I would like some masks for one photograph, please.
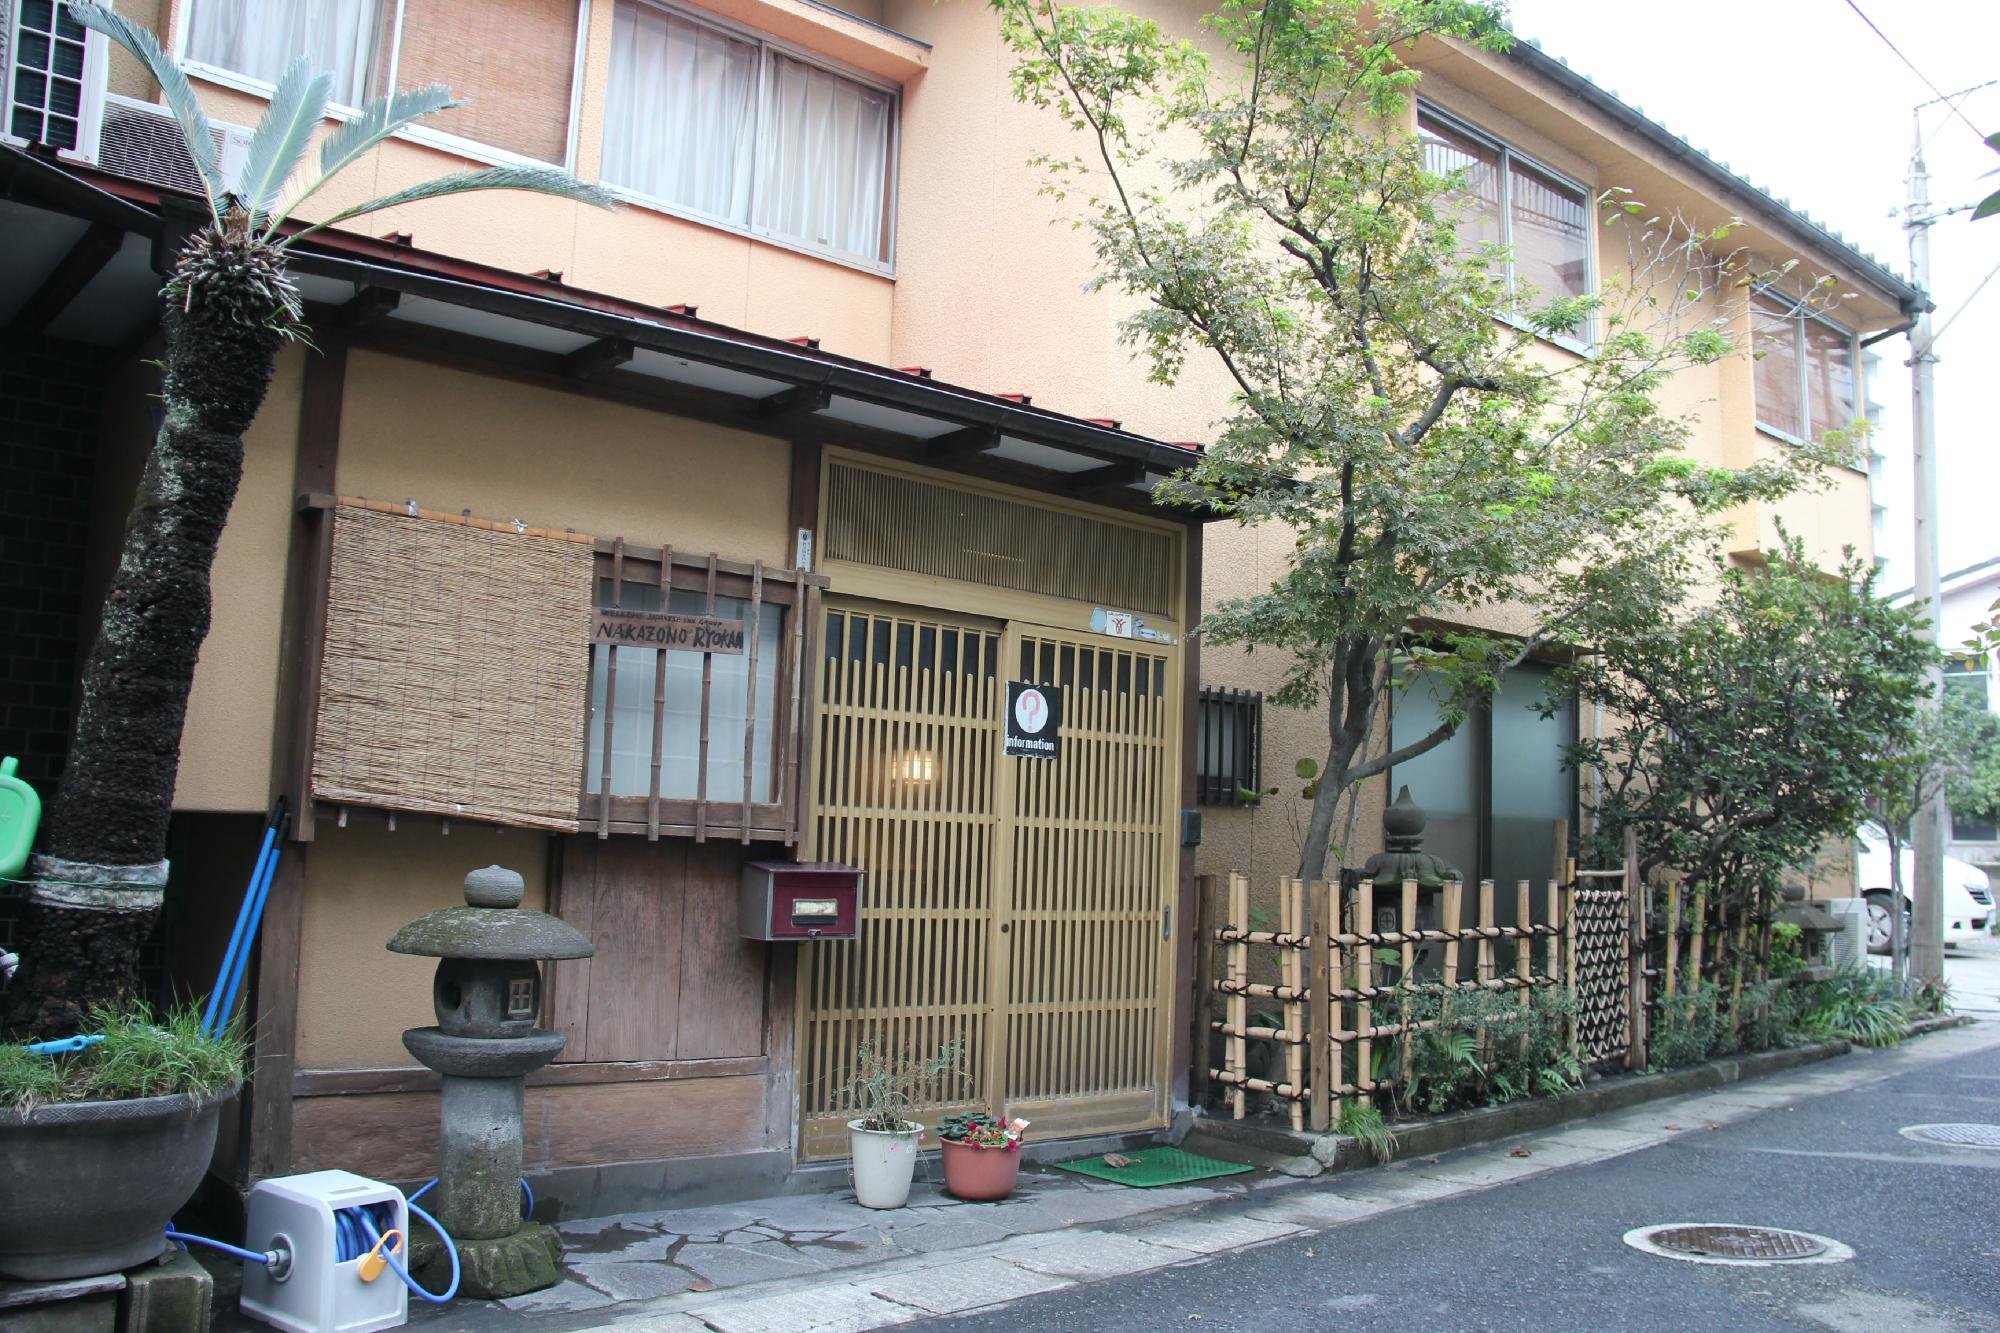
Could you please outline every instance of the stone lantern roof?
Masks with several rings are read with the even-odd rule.
[[[1383,814],[1385,850],[1370,857],[1361,869],[1360,876],[1380,887],[1397,887],[1408,880],[1414,880],[1422,890],[1440,889],[1446,881],[1462,880],[1459,871],[1432,854],[1420,850],[1428,813],[1412,799],[1406,784]]]
[[[512,961],[558,960],[588,957],[595,951],[588,939],[568,923],[543,912],[519,909],[525,887],[522,875],[495,864],[467,875],[465,883],[466,906],[445,908],[427,914],[403,926],[388,943],[388,950],[408,955],[479,960]]]

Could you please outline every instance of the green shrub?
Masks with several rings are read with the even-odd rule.
[[[36,1055],[17,1045],[0,1046],[0,1107],[24,1111],[45,1102],[116,1100],[177,1093],[214,1094],[240,1083],[246,1066],[246,1043],[235,1027],[212,1039],[201,1031],[201,1013],[194,1005],[182,1005],[159,1017],[146,1002],[136,1000],[118,1008],[93,1010],[86,1028],[105,1039],[81,1051],[53,1056]]]
[[[1705,1060],[1714,1052],[1723,1020],[1719,1010],[1721,999],[1719,988],[1713,984],[1696,982],[1679,986],[1673,995],[1662,995],[1647,1041],[1649,1068],[1656,1071],[1681,1067]]]
[[[1403,1108],[1432,1114],[1540,1095],[1552,1095],[1580,1085],[1583,1072],[1569,1044],[1568,1027],[1574,1000],[1563,987],[1536,988],[1525,1006],[1515,992],[1466,989],[1412,993],[1403,1007],[1411,1022],[1421,1025],[1411,1039],[1411,1076],[1402,1091]]]

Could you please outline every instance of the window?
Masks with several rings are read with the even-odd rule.
[[[1855,370],[1857,362],[1854,334],[1808,311],[1801,303],[1777,294],[1760,292],[1752,298],[1752,347],[1755,358],[1754,391],[1758,423],[1765,428],[1796,439],[1822,440],[1829,431],[1850,428],[1862,413]]]
[[[1502,144],[1427,107],[1419,111],[1418,130],[1424,143],[1427,169],[1445,177],[1464,172],[1459,190],[1467,208],[1458,225],[1461,240],[1469,249],[1495,242],[1511,251],[1503,278],[1515,305],[1544,305],[1555,299],[1585,295],[1592,289],[1589,230],[1590,209],[1588,191],[1525,159]]]
[[[1505,887],[1524,878],[1539,886],[1552,875],[1552,825],[1557,820],[1575,821],[1574,774],[1563,766],[1564,748],[1576,738],[1573,704],[1544,719],[1539,709],[1548,677],[1548,669],[1527,663],[1508,671],[1495,698],[1472,712],[1449,741],[1392,769],[1391,790],[1407,784],[1413,799],[1429,813],[1423,848],[1459,869],[1468,883],[1489,877]],[[1405,746],[1434,730],[1440,721],[1439,702],[1426,677],[1395,698],[1391,730],[1393,747]]]
[[[1232,806],[1254,803],[1261,786],[1261,693],[1206,686],[1199,693],[1197,752],[1198,801],[1205,806]]]
[[[75,149],[79,140],[87,86],[84,73],[86,32],[64,6],[52,0],[23,0],[13,18],[15,54],[12,82],[6,93],[9,111],[5,130],[18,139],[59,149]],[[0,5],[0,78],[6,77],[9,16]]]
[[[649,796],[658,663],[665,659],[660,795],[668,800],[697,798],[705,654],[698,652],[623,647],[619,652],[612,735],[611,793],[615,796]],[[744,789],[744,734],[746,714],[754,694],[755,727],[749,788],[753,804],[775,802],[772,767],[778,667],[782,657],[783,606],[765,601],[759,608],[757,631],[760,643],[753,691],[748,653],[707,655],[709,663],[707,799],[738,800]],[[623,610],[747,620],[750,606],[745,599],[718,597],[711,613],[701,592],[675,590],[664,608],[659,586],[626,582],[614,601],[609,580],[601,580],[599,605]],[[609,653],[593,653],[585,791],[594,795],[602,790],[605,691]]]
[[[640,0],[621,0],[615,10],[601,175],[604,181],[711,222],[871,266],[887,267],[891,254],[896,94],[832,71],[769,45]]]
[[[567,159],[572,83],[576,58],[578,6],[568,0],[503,5],[475,0],[194,0],[186,26],[185,58],[261,85],[274,85],[294,59],[304,55],[315,69],[334,73],[333,101],[352,108],[391,89],[444,83],[464,104],[424,119],[423,127],[538,161],[561,163]]]

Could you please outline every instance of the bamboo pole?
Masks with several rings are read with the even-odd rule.
[[[1401,974],[1399,981],[1398,1013],[1407,1021],[1409,997],[1414,994],[1415,954],[1412,934],[1418,927],[1418,885],[1416,879],[1404,879],[1402,887],[1400,930],[1405,937],[1401,947]],[[1411,1077],[1413,1057],[1411,1034],[1406,1032],[1401,1041],[1399,1068],[1401,1082],[1406,1088]]]
[[[1531,1005],[1530,987],[1533,975],[1533,935],[1524,934],[1515,938],[1515,973],[1520,982],[1519,1004],[1525,1009]],[[1529,926],[1532,913],[1530,882],[1524,878],[1517,881],[1516,896],[1516,924],[1524,928]]]
[[[1288,932],[1295,932],[1302,926],[1301,917],[1304,911],[1303,885],[1295,879],[1285,879],[1281,885],[1281,925]],[[1305,990],[1304,963],[1300,949],[1288,946],[1282,953],[1282,974],[1293,989]],[[1304,1052],[1298,1044],[1291,1044],[1285,1052],[1288,1082],[1295,1088],[1304,1086]],[[1299,1031],[1305,1020],[1303,1001],[1295,998],[1284,1003],[1284,1024],[1288,1031]],[[1305,1127],[1306,1107],[1300,1100],[1293,1100],[1289,1108],[1291,1128],[1297,1132]]]
[[[1372,1004],[1366,997],[1356,1001],[1356,1028],[1361,1034],[1356,1049],[1355,1084],[1365,1091],[1373,1091],[1372,1039],[1368,1034],[1373,1028]],[[1355,945],[1354,960],[1355,989],[1365,996],[1373,989],[1374,946],[1370,944]],[[1357,933],[1373,930],[1374,883],[1364,875],[1357,886],[1355,914]]]
[[[1681,924],[1681,881],[1676,877],[1668,882],[1668,924],[1666,934],[1666,963],[1664,983],[1664,993],[1667,998],[1672,998],[1676,992],[1679,949],[1679,935]],[[1696,980],[1698,985],[1698,970]]]
[[[1231,924],[1248,920],[1248,881],[1246,876],[1232,872],[1229,884],[1230,897],[1229,914]],[[1228,978],[1243,985],[1248,983],[1248,945],[1238,942],[1230,945]],[[1228,1073],[1247,1079],[1247,1047],[1243,1037],[1235,1036],[1228,1039]],[[1239,992],[1231,995],[1228,1003],[1229,1021],[1238,1030],[1248,1027],[1248,1004],[1246,995]],[[1232,1117],[1239,1120],[1246,1115],[1244,1084],[1233,1083],[1230,1098]]]
[[[1333,949],[1330,938],[1338,923],[1330,881],[1313,880],[1307,888],[1307,906],[1309,1015],[1307,1025],[1311,1043],[1309,1052],[1310,1124],[1314,1132],[1324,1133],[1332,1126],[1339,1112],[1330,1091],[1335,1081],[1334,1060],[1336,1052],[1331,1039]]]
[[[1635,830],[1626,830],[1623,862],[1629,922],[1628,960],[1629,986],[1628,1045],[1627,1064],[1638,1071],[1646,1069],[1648,1036],[1646,1004],[1647,992],[1645,975],[1647,930],[1647,907],[1645,887],[1641,879]]]
[[[1705,885],[1697,888],[1690,912],[1690,939],[1687,969],[1696,984],[1700,982],[1704,960],[1707,929],[1707,890]]]
[[[1441,891],[1441,921],[1449,935],[1445,947],[1442,971],[1442,984],[1448,989],[1458,986],[1459,959],[1463,885],[1461,881],[1451,880],[1445,883]]]

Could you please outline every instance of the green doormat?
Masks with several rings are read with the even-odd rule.
[[[1250,1172],[1251,1166],[1201,1156],[1171,1147],[1154,1147],[1108,1156],[1125,1161],[1125,1165],[1108,1165],[1105,1156],[1096,1156],[1055,1164],[1059,1169],[1139,1188],[1177,1184]]]

